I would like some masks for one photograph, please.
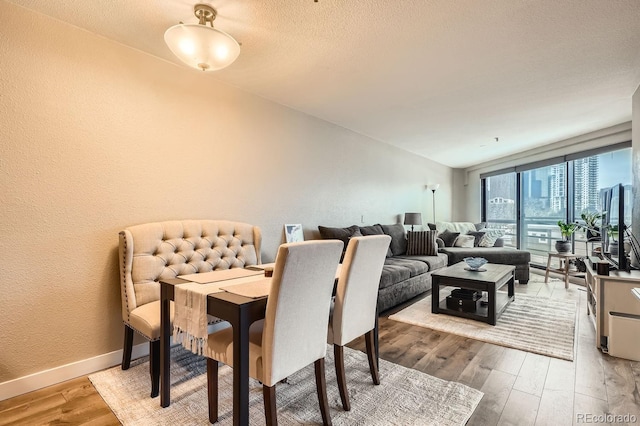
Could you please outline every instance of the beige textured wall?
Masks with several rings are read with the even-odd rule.
[[[431,212],[431,195],[423,187],[431,181],[443,184],[437,195],[439,218],[451,217],[451,169],[216,82],[214,76],[169,63],[0,0],[0,180],[1,314],[0,382],[120,349],[122,337],[117,259],[117,232],[126,226],[153,221],[190,218],[232,219],[260,225],[264,234],[263,260],[272,261],[278,245],[283,241],[283,223],[303,223],[306,238],[314,238],[317,225],[348,226],[357,223],[394,223],[404,211]]]

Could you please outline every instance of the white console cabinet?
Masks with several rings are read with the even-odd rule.
[[[587,314],[590,315],[595,325],[596,333],[596,346],[604,352],[617,357],[640,361],[640,301],[633,294],[633,289],[640,286],[640,271],[633,271],[629,272],[613,270],[607,275],[598,275],[596,265],[590,261],[586,261],[587,271],[586,277],[587,291]]]

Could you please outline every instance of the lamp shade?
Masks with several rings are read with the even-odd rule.
[[[421,213],[405,213],[404,221],[404,225],[422,225],[422,222]]]
[[[240,52],[240,46],[234,38],[224,32],[205,25],[197,24],[180,24],[170,27],[164,34],[165,41],[171,51],[182,61],[191,67],[206,71],[214,71],[227,67],[236,60]]]
[[[436,184],[431,184],[427,185],[428,189],[434,191],[434,192],[439,188],[440,184],[434,183]]]

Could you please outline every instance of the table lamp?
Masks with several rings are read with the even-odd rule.
[[[422,222],[421,213],[405,213],[404,220],[404,225],[411,225],[411,231],[412,233],[414,229],[414,225],[422,225]]]

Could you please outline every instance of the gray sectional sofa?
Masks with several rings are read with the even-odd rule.
[[[378,295],[378,312],[383,312],[431,289],[432,280],[431,275],[434,271],[459,262],[466,257],[484,257],[491,263],[515,265],[515,279],[525,285],[529,279],[529,266],[530,256],[529,252],[502,246],[504,242],[498,237],[492,247],[458,247],[446,246],[442,240],[438,239],[438,252],[435,256],[413,255],[407,255],[407,235],[403,224],[385,225],[376,225],[361,227],[354,225],[346,228],[318,227],[322,239],[341,239],[347,247],[350,237],[355,236],[386,234],[392,238],[381,276]],[[467,228],[474,231],[481,228],[483,224],[466,224],[460,228],[467,233]]]
[[[445,243],[446,239],[438,238],[439,252],[447,255],[448,259],[448,265],[452,265],[460,262],[466,257],[483,257],[490,263],[512,265],[516,267],[515,272],[515,278],[521,284],[527,284],[530,277],[530,252],[504,246],[503,238],[497,237],[492,247],[482,247],[478,246],[480,236],[478,235],[487,230],[485,223],[474,224],[470,222],[440,222],[437,224],[428,224],[429,228],[433,230],[437,230],[441,237],[443,232],[447,231],[463,235],[476,234],[475,242],[473,247],[457,247]]]
[[[371,226],[361,227],[354,225],[347,228],[333,228],[321,226],[318,227],[322,239],[341,239],[347,247],[349,239],[353,236],[383,234],[389,235],[392,239],[380,280],[378,296],[378,311],[382,312],[394,307],[414,297],[431,289],[431,273],[436,270],[447,266],[449,257],[444,253],[439,253],[434,256],[406,256],[407,248],[406,233],[403,224],[385,225],[376,224]]]

